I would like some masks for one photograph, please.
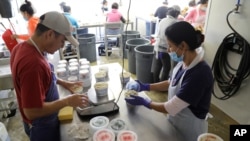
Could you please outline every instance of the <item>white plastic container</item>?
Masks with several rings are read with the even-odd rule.
[[[66,68],[67,66],[67,65],[63,63],[64,64],[59,64],[58,63],[57,68]]]
[[[109,125],[108,128],[109,129],[113,131],[117,136],[119,132],[125,130],[127,130],[127,126],[125,121],[119,118],[114,118],[116,119],[111,120]]]
[[[109,76],[109,68],[106,66],[100,66],[99,69],[100,73],[102,71],[106,73],[106,77],[108,80]]]
[[[65,60],[59,60],[58,64],[67,64],[67,61]]]
[[[125,86],[127,83],[128,81],[129,83],[131,74],[128,72],[122,72],[124,73],[120,73],[120,80],[122,85]]]
[[[105,82],[106,80],[106,73],[104,72],[97,72],[95,75],[96,82]]]
[[[97,82],[96,84],[95,82],[94,89],[95,87],[96,96],[106,96],[108,93],[108,83],[106,82]]]
[[[73,62],[69,63],[69,66],[72,67],[74,66],[79,67],[79,63],[77,62]]]
[[[79,58],[79,63],[86,61],[89,61],[85,58],[81,58],[80,60]]]
[[[109,119],[105,116],[97,116],[91,119],[89,124],[90,128],[90,134],[92,134],[92,135],[98,130],[107,128],[109,124]]]
[[[77,75],[78,73],[78,67],[76,66],[71,66],[67,69],[69,69],[69,74],[72,75]]]
[[[93,141],[115,141],[115,134],[111,131],[113,130],[107,129],[101,129],[97,131],[96,131],[93,136]]]
[[[63,78],[67,77],[67,72],[66,68],[58,68],[56,71],[58,77]]]
[[[78,62],[78,60],[74,58],[70,58],[72,59],[69,59],[69,63],[76,62]]]
[[[80,64],[83,65],[90,65],[90,62],[86,60],[87,61],[81,61]]]
[[[122,130],[124,131],[120,131],[117,136],[117,141],[138,141],[138,137],[136,133],[132,131],[128,130]]]
[[[88,65],[81,65],[80,68],[80,70],[84,70],[85,69],[89,70],[90,73],[90,66]]]
[[[223,139],[217,135],[212,133],[204,133],[200,135],[199,136],[197,140],[198,141],[223,141]]]
[[[79,80],[83,82],[83,87],[90,87],[91,85],[91,80],[89,71],[86,69],[82,69],[84,70],[80,70],[79,73]]]
[[[1,122],[0,123],[0,140],[3,141],[10,141],[10,139],[7,131],[4,124]]]

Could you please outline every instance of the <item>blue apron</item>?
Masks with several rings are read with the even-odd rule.
[[[40,118],[33,120],[31,125],[26,123],[24,123],[24,126],[26,134],[29,136],[31,141],[60,141],[60,124],[58,118],[58,112],[55,113],[45,117]],[[56,100],[59,99],[59,95],[56,83],[56,79],[57,80],[54,73],[53,74],[54,69],[52,64],[49,64],[52,71],[51,70],[52,76],[52,81],[50,85],[50,87],[46,95],[45,102],[51,102]]]

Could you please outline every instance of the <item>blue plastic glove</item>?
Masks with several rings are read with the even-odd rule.
[[[140,80],[134,80],[136,81],[131,81],[127,83],[126,88],[126,89],[131,90],[137,91],[138,92],[145,91],[149,91],[150,89],[150,84],[146,83],[145,84],[139,81]]]
[[[142,105],[150,109],[151,109],[150,105],[151,101],[152,100],[148,99],[138,96],[132,95],[129,96],[131,97],[125,98],[125,100],[126,102],[132,105],[138,106]]]

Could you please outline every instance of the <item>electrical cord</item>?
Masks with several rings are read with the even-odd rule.
[[[115,101],[113,109],[115,109],[116,105],[117,104],[124,89],[123,83],[124,79],[124,61],[125,57],[124,55],[125,47],[126,43],[125,42],[127,39],[127,33],[128,33],[127,31],[129,19],[129,13],[131,5],[131,0],[129,0],[129,4],[127,12],[127,20],[128,22],[126,24],[124,38],[122,38],[123,41],[121,42],[123,43],[122,46],[122,73],[121,71],[122,78],[122,82],[121,80],[122,84],[121,83],[122,87],[122,88],[116,101]]]
[[[224,100],[228,99],[235,95],[241,86],[242,82],[249,76],[250,72],[250,46],[248,42],[232,27],[229,21],[229,18],[230,14],[234,13],[238,13],[239,3],[238,3],[236,8],[231,11],[227,14],[227,23],[230,28],[233,32],[228,35],[224,38],[217,51],[212,65],[212,69],[214,76],[214,81],[216,81],[219,88],[224,95],[222,96],[217,95],[214,91],[213,89],[212,93],[217,99]],[[233,57],[229,57],[229,53],[233,53],[241,55],[241,58],[238,65],[238,68],[234,68],[230,63]]]

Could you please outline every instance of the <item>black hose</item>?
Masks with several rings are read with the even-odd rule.
[[[231,33],[224,38],[217,51],[213,62],[212,68],[214,77],[214,81],[218,82],[213,84],[217,84],[221,91],[224,95],[223,96],[219,96],[213,91],[213,95],[217,98],[223,100],[229,99],[231,97],[236,94],[239,89],[240,88],[243,81],[249,76],[250,72],[250,46],[248,42],[234,29],[233,28],[229,22],[228,18],[231,13],[236,12],[235,9],[234,9],[227,14],[227,22],[228,26],[232,29],[233,33]],[[238,65],[238,68],[234,68],[234,67],[230,65],[230,61],[235,59],[231,58],[232,53],[234,53],[240,55],[241,57],[240,61]],[[230,52],[230,56],[228,55]]]

